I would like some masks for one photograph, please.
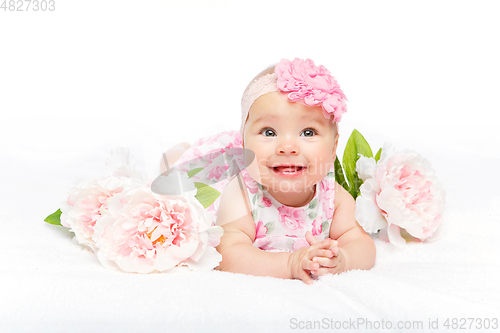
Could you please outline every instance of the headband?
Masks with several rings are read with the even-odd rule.
[[[270,92],[280,91],[288,94],[288,100],[295,102],[300,102],[308,106],[321,106],[323,111],[325,118],[329,119],[333,116],[332,121],[336,123],[341,121],[342,114],[346,112],[346,98],[337,82],[327,69],[322,66],[315,66],[313,61],[309,59],[304,60],[296,58],[292,61],[283,58],[275,67],[275,73],[265,75],[253,81],[243,95],[241,103],[242,109],[242,118],[240,132],[243,139],[243,129],[247,119],[250,107],[261,96]]]

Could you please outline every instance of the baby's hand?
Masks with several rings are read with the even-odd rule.
[[[329,257],[333,256],[332,252],[328,249],[335,246],[336,241],[330,239],[326,239],[322,241],[316,241],[313,245],[302,248],[292,253],[288,261],[288,267],[293,278],[299,279],[308,284],[312,284],[312,280],[309,274],[312,271],[317,271],[321,269],[321,263],[313,262],[313,258],[318,257]],[[306,239],[309,237],[313,237],[308,231],[309,235],[306,232]]]
[[[312,275],[321,276],[329,273],[334,274],[341,273],[345,265],[345,258],[343,253],[339,247],[337,241],[332,240],[335,244],[329,248],[325,256],[317,256],[312,259],[312,262],[319,264],[319,268],[310,270]],[[306,233],[306,239],[311,246],[320,242],[311,234]]]

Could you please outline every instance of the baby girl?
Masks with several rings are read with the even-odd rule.
[[[339,135],[337,123],[346,109],[344,94],[328,70],[322,66],[315,66],[311,60],[296,59],[292,61],[283,59],[278,64],[259,73],[248,86],[243,95],[242,102],[241,145],[256,154],[253,163],[224,187],[218,208],[216,224],[225,230],[217,249],[223,258],[217,270],[264,276],[292,279],[299,279],[308,284],[316,277],[331,273],[336,274],[354,269],[371,269],[375,260],[375,245],[355,219],[355,201],[343,187],[335,182],[334,163]]]

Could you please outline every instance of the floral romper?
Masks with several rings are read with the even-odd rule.
[[[332,166],[326,177],[315,186],[315,195],[309,203],[301,207],[290,207],[282,204],[273,197],[257,182],[249,175],[246,169],[241,170],[249,199],[256,229],[256,235],[253,245],[263,250],[276,252],[285,251],[292,252],[309,245],[305,237],[306,231],[310,231],[314,237],[320,240],[328,238],[330,226],[334,211],[334,201],[335,187],[334,166]],[[233,131],[222,133],[196,141],[194,145],[185,152],[175,165],[179,165],[193,158],[205,157],[205,162],[201,159],[197,166],[203,164],[206,170],[205,175],[220,179],[225,170],[218,170],[221,166],[210,168],[211,161],[206,159],[213,152],[222,148],[241,147],[241,139],[239,131]],[[217,211],[220,203],[220,197],[206,209],[215,225]],[[213,187],[221,192],[231,178],[217,182],[213,182]]]

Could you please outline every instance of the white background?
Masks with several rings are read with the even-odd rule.
[[[498,128],[500,63],[498,7],[496,1],[312,1],[184,1],[56,1],[56,10],[51,12],[0,12],[0,78],[1,146],[19,159],[31,158],[60,165],[78,156],[87,156],[98,147],[160,145],[163,149],[182,141],[193,142],[195,138],[220,131],[239,128],[241,94],[248,83],[259,71],[283,58],[310,58],[327,67],[338,80],[348,99],[348,111],[341,124],[340,156],[353,128],[359,129],[376,151],[386,141],[392,142],[399,148],[412,148],[429,158],[443,180],[451,169],[462,170],[449,184],[468,187],[468,197],[483,197],[494,181],[486,173],[500,161]]]
[[[419,152],[431,161],[448,194],[448,210],[466,206],[490,216],[482,207],[491,207],[498,194],[497,168],[500,164],[498,115],[500,110],[499,1],[181,1],[55,0],[56,11],[0,11],[0,209],[12,216],[25,216],[32,224],[16,225],[13,219],[0,220],[7,232],[3,236],[30,243],[22,236],[55,210],[75,181],[100,174],[108,150],[117,145],[133,147],[146,166],[156,165],[158,151],[183,141],[192,142],[201,136],[240,128],[240,96],[248,83],[258,72],[283,58],[310,58],[329,69],[339,82],[348,99],[348,111],[341,123],[340,156],[352,130],[356,127],[376,151],[387,140],[401,149],[410,148]],[[3,241],[0,247],[11,258],[7,263],[20,265],[11,249]]]

